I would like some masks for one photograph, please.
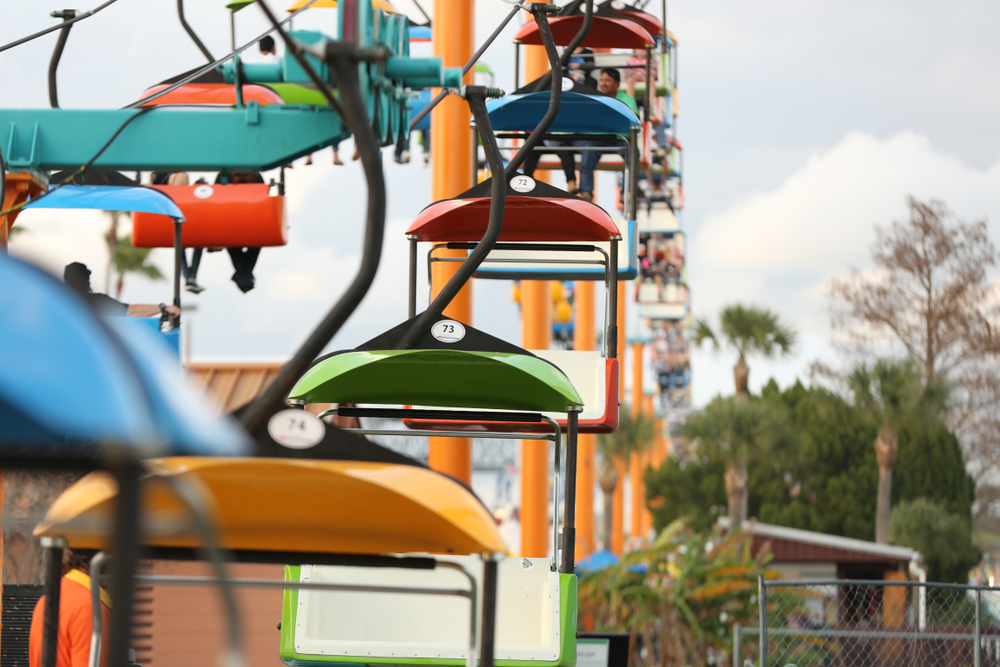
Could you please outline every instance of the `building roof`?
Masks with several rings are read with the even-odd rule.
[[[284,366],[284,362],[186,362],[185,367],[188,378],[204,390],[206,396],[214,402],[219,413],[229,413],[248,403],[265,389]]]
[[[753,535],[755,548],[766,541],[777,562],[804,561],[861,562],[908,562],[921,557],[916,550],[904,547],[880,544],[872,542],[828,534],[751,521],[744,523],[744,528]],[[728,528],[728,517],[721,517],[718,523],[724,528]]]

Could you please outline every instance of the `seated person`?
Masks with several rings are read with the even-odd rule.
[[[613,97],[626,104],[632,112],[638,116],[638,109],[634,98],[620,88],[621,80],[621,73],[615,68],[606,68],[601,71],[598,87],[601,93]],[[594,179],[594,173],[603,151],[582,151],[579,187],[581,197],[589,201],[593,201]],[[615,145],[601,141],[585,142],[585,146],[608,146]]]
[[[112,316],[151,317],[160,315],[164,311],[175,317],[180,316],[180,309],[176,305],[128,304],[123,303],[105,294],[93,292],[90,283],[91,272],[84,263],[74,262],[64,268],[64,283],[78,293],[101,316]]]

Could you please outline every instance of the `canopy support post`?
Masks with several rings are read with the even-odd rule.
[[[618,246],[619,240],[613,237],[610,242],[610,256],[609,261],[612,280],[608,286],[609,321],[606,345],[608,359],[617,359],[618,339],[618,329],[617,325],[618,315]]]
[[[565,515],[563,533],[563,560],[561,572],[567,574],[573,573],[575,569],[576,507],[577,463],[578,419],[582,408],[578,406],[568,406],[568,415],[566,470]]]
[[[45,578],[44,582],[45,608],[43,623],[43,637],[41,667],[55,667],[57,655],[63,555],[68,542],[63,538],[47,538],[43,537],[40,542],[45,551]]]
[[[410,245],[409,270],[409,285],[408,308],[408,319],[412,319],[416,314],[417,288],[417,271],[418,249],[417,244],[418,240],[418,236],[409,234],[408,238]]]
[[[184,255],[184,250],[182,246],[182,235],[181,220],[175,218],[174,223],[174,260],[173,293],[173,305],[179,308],[181,307],[181,281],[182,267],[185,260]],[[180,328],[180,313],[172,318],[172,328]]]
[[[481,653],[480,667],[494,667],[494,653],[497,599],[498,565],[498,559],[497,554],[482,554],[484,568],[483,577],[483,600],[482,604]]]
[[[112,606],[115,612],[112,616],[106,667],[126,667],[130,664],[127,655],[131,636],[134,601],[135,563],[138,556],[139,510],[140,502],[139,477],[143,470],[142,464],[123,452],[118,452],[108,466],[118,486],[113,529],[112,552],[115,556],[112,562]]]

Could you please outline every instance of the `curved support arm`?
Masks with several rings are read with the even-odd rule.
[[[559,62],[563,69],[568,65],[573,53],[580,45],[589,33],[592,24],[593,12],[593,0],[585,0],[584,21],[580,29],[563,52]]]
[[[562,85],[561,77],[552,76],[551,95],[549,107],[545,115],[509,163],[503,172],[492,171],[495,180],[500,172],[504,174],[504,181],[509,180],[517,171],[529,154],[542,140],[544,136],[555,120],[561,103]],[[544,45],[553,72],[561,71],[559,58],[548,21],[545,6],[539,5],[532,5],[532,12],[539,27],[539,33]]]
[[[56,76],[60,60],[72,26],[72,20],[76,18],[78,14],[75,10],[52,11],[51,16],[55,18],[62,18],[64,23],[61,29],[50,61],[48,73],[48,88],[50,104],[52,108],[59,108],[57,89],[57,80]]]
[[[183,0],[177,0],[177,4],[178,16],[182,26],[197,46],[210,63],[215,62],[215,59],[201,40],[187,22],[185,18],[184,11]]]
[[[345,123],[354,135],[368,186],[367,219],[362,259],[358,273],[342,296],[273,381],[258,397],[242,416],[243,426],[252,432],[261,426],[269,406],[281,405],[292,388],[358,306],[370,288],[379,266],[383,243],[385,216],[385,184],[378,144],[368,121],[365,104],[358,77],[357,58],[345,55],[328,59],[328,65],[337,82],[340,93],[340,112]],[[262,0],[258,4],[277,26],[277,20]],[[321,88],[329,102],[334,95],[326,83]],[[291,50],[293,41],[281,30],[281,35]]]
[[[480,86],[467,86],[466,91],[467,99],[475,120],[476,127],[482,139],[487,160],[493,175],[491,194],[490,216],[487,230],[480,242],[427,308],[416,320],[397,345],[397,349],[408,349],[424,329],[433,321],[437,319],[475,272],[495,245],[501,233],[506,199],[506,179],[503,175],[503,165],[501,156],[485,104],[486,89]]]

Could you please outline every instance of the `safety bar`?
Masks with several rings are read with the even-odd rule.
[[[249,588],[315,590],[338,590],[343,591],[443,595],[451,595],[469,598],[471,607],[470,648],[467,667],[475,667],[476,618],[477,594],[474,576],[461,564],[420,557],[376,557],[375,567],[393,567],[425,569],[434,569],[438,567],[450,568],[463,574],[469,582],[469,590],[436,588],[397,587],[330,584],[307,582],[289,582],[249,578],[230,578],[164,575],[136,575],[136,582],[175,586],[196,586],[200,587],[221,585],[229,587],[238,586]],[[100,552],[92,559],[90,568],[92,615],[93,621],[90,653],[88,667],[99,667],[102,644],[103,620],[99,582],[101,567],[111,556],[104,552]],[[349,566],[371,567],[368,559],[360,558],[355,562],[347,562]]]
[[[554,420],[544,415],[538,415],[538,421],[544,421],[552,427],[554,434],[476,432],[474,438],[493,439],[549,440],[555,444],[553,498],[553,557],[551,563],[551,571],[558,571],[559,533],[559,521],[558,496],[562,441],[560,425]],[[497,416],[487,420],[474,419],[476,412],[466,411],[432,411],[404,409],[390,409],[386,411],[406,417],[418,418],[434,412],[434,419],[460,421],[472,420],[477,421],[520,421],[506,417],[507,413],[494,412],[486,413]],[[469,438],[469,433],[430,430],[345,428],[343,430],[363,435],[440,437]],[[359,414],[374,409],[360,408],[342,408],[338,407],[323,411],[318,415],[320,419],[332,415],[356,416],[360,417],[373,415]],[[575,425],[578,408],[574,406],[567,406],[571,425]],[[576,477],[575,468],[567,473],[567,488],[572,484],[575,491]],[[572,428],[568,434],[567,445],[571,443],[575,450],[576,436],[576,429]],[[535,413],[515,413],[510,415],[522,415]],[[575,451],[570,458],[575,462]]]
[[[408,418],[453,420],[454,416],[454,411],[414,409],[375,408],[339,407],[336,414],[347,417],[365,417],[389,419],[401,419]],[[538,413],[482,411],[463,412],[464,418],[476,421],[503,421],[512,422],[535,423],[543,421],[543,415]],[[329,410],[320,414],[334,413]]]

